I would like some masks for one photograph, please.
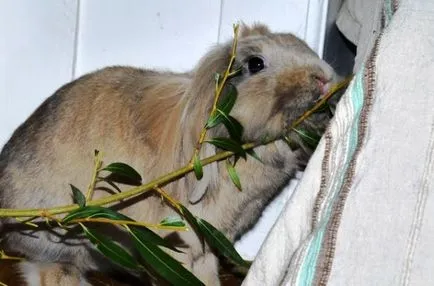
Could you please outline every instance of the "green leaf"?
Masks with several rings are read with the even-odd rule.
[[[197,179],[198,180],[202,179],[203,175],[203,168],[201,162],[197,153],[194,154],[193,168],[195,175]]]
[[[204,285],[201,281],[196,278],[193,274],[186,269],[176,260],[157,246],[154,244],[149,243],[146,237],[143,236],[142,233],[137,231],[137,229],[132,228],[130,232],[134,241],[134,245],[145,262],[151,267],[163,278],[169,282],[174,285]]]
[[[238,253],[231,242],[225,237],[225,235],[218,230],[205,220],[198,218],[197,223],[199,226],[199,230],[201,234],[205,237],[205,239],[209,245],[223,255],[239,265],[248,266],[248,262],[244,261],[244,260]]]
[[[229,83],[230,84],[227,84],[226,88],[222,97],[219,101],[217,105],[217,109],[221,110],[224,114],[229,114],[233,107],[237,99],[238,94],[236,89],[235,86]]]
[[[128,226],[129,229],[135,231],[135,233],[140,233],[140,236],[144,238],[149,243],[153,243],[151,244],[162,246],[164,247],[172,250],[179,253],[184,253],[173,246],[167,241],[152,231],[147,228],[139,226]]]
[[[200,228],[197,222],[197,218],[184,206],[181,204],[180,203],[181,210],[184,217],[188,222],[191,226],[191,227],[197,231],[199,231]],[[204,246],[204,244],[203,237],[201,233],[200,232],[198,233],[199,239]]]
[[[104,218],[114,220],[118,220],[135,221],[129,217],[115,211],[111,209],[98,206],[86,206],[88,207],[81,208],[71,212],[61,221],[66,224],[73,220],[77,219],[90,218]],[[177,252],[182,252],[177,249],[171,245],[165,240],[155,233],[147,228],[143,226],[130,226],[138,231],[142,232],[142,236],[147,237],[148,241],[157,245],[163,246]]]
[[[255,149],[248,149],[250,150],[246,150],[246,153],[255,159],[262,163],[263,163],[263,162],[259,156],[254,150]]]
[[[102,177],[98,177],[98,179],[105,182],[114,188],[117,192],[121,193],[122,191],[115,183],[107,179]]]
[[[141,185],[142,179],[140,175],[135,169],[128,165],[124,163],[116,162],[117,163],[112,163],[101,170],[106,171],[107,171],[111,172],[113,176],[108,180],[123,183],[129,183],[137,185]],[[109,178],[104,178],[107,179]]]
[[[181,205],[182,213],[186,219],[198,233],[201,238],[205,238],[209,246],[213,248],[223,255],[230,259],[234,262],[240,265],[245,266],[249,266],[248,262],[243,260],[243,259],[238,253],[231,242],[225,237],[225,235],[218,230],[205,220],[195,217],[185,206]]]
[[[191,224],[193,228],[197,228],[200,226],[198,226],[196,217],[184,206],[181,203],[180,205],[182,213],[182,214],[187,221]]]
[[[72,188],[73,196],[73,202],[79,205],[81,208],[85,206],[86,204],[86,199],[82,192],[77,188],[74,185],[70,184],[71,190]]]
[[[214,127],[222,123],[223,119],[218,113],[214,113],[216,114],[210,116],[205,126],[205,128],[209,129]]]
[[[81,225],[85,234],[91,242],[95,245],[98,250],[113,262],[130,269],[139,269],[140,267],[135,259],[122,247],[118,244],[95,231],[88,228],[83,225]]]
[[[208,120],[206,126],[209,129],[214,127],[223,122],[224,118],[221,114],[229,115],[229,114],[233,107],[236,101],[237,97],[237,92],[236,88],[232,84],[228,84],[226,90],[225,88],[225,93],[219,101],[217,105],[217,110],[221,111],[219,112],[215,112]]]
[[[119,213],[108,208],[106,208],[98,206],[86,206],[73,211],[66,215],[62,221],[62,222],[66,224],[73,220],[78,219],[98,217],[99,218],[105,218],[115,220],[122,220],[129,219],[129,218]]]
[[[293,128],[293,129],[300,137],[300,138],[304,144],[310,148],[315,149],[317,146],[321,138],[321,136],[315,133],[308,130],[303,129],[299,129]]]
[[[246,153],[241,144],[233,139],[218,137],[208,140],[204,141],[211,144],[212,144],[217,147],[226,150],[231,151],[243,157],[244,158],[246,158]]]
[[[242,190],[240,179],[235,168],[227,158],[226,162],[226,166],[229,176],[234,184],[237,188],[239,191],[243,191]]]
[[[241,142],[241,139],[244,129],[240,122],[233,117],[229,115],[224,114],[221,110],[217,109],[217,112],[221,114],[222,118],[222,121],[229,133],[231,138],[235,140],[236,141]]]
[[[162,220],[160,223],[161,226],[168,226],[181,227],[185,227],[185,223],[180,217],[176,216],[169,216]]]

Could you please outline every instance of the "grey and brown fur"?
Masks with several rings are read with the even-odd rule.
[[[213,101],[215,72],[223,72],[228,64],[231,46],[229,42],[209,51],[191,72],[182,74],[160,72],[129,67],[108,67],[86,75],[62,87],[42,104],[14,133],[0,154],[0,208],[48,208],[72,203],[69,182],[82,190],[86,190],[92,175],[94,149],[104,153],[104,162],[124,162],[136,168],[142,175],[145,182],[185,165],[192,156],[194,147]],[[232,80],[238,91],[238,99],[231,114],[241,122],[245,129],[243,139],[248,142],[261,140],[264,135],[273,136],[281,134],[290,122],[297,118],[320,96],[322,91],[318,79],[328,82],[334,80],[334,72],[302,41],[291,34],[271,33],[265,26],[257,25],[251,27],[243,26],[238,43],[236,67],[242,67],[242,74]],[[294,152],[283,142],[279,141],[256,149],[264,164],[253,159],[239,160],[237,166],[243,188],[242,192],[237,191],[227,176],[223,163],[208,165],[204,170],[204,178],[198,182],[192,175],[165,187],[170,194],[184,204],[196,215],[207,220],[226,234],[232,240],[238,237],[256,221],[266,204],[293,176],[297,168],[300,151]],[[91,270],[104,270],[112,267],[83,240],[63,235],[62,231],[28,228],[11,220],[2,219],[3,246],[24,253],[29,260],[20,268],[30,285],[60,285],[58,281],[74,281],[85,284],[79,273]],[[194,232],[179,232],[180,237],[188,247],[183,255],[177,257],[208,285],[218,285],[218,260],[208,248],[204,253],[200,242]],[[120,203],[116,208],[139,221],[156,223],[174,212],[161,201],[160,196],[148,194]],[[255,74],[249,74],[245,63],[252,56],[264,57],[266,68]],[[204,144],[201,157],[215,154],[215,148]],[[211,129],[208,136],[226,135],[224,129]],[[103,188],[95,193],[95,198],[109,195]]]

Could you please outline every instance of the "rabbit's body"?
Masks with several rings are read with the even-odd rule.
[[[229,60],[230,45],[226,44],[209,52],[192,72],[183,74],[163,73],[128,67],[109,67],[84,76],[64,86],[44,102],[26,122],[18,128],[0,154],[0,208],[47,208],[71,204],[72,200],[69,183],[84,191],[88,189],[92,174],[94,149],[101,150],[104,162],[125,162],[138,170],[146,182],[187,164],[191,158],[200,132],[212,106],[215,83],[214,73],[224,71]],[[303,42],[288,34],[271,34],[263,25],[252,28],[244,27],[238,46],[236,67],[243,67],[242,74],[231,81],[238,89],[238,99],[231,114],[245,127],[243,138],[246,142],[261,140],[264,136],[277,136],[315,100],[324,92],[324,85],[331,81],[334,75],[330,67],[319,59]],[[297,168],[299,154],[280,141],[256,149],[263,162],[252,159],[240,159],[236,166],[243,188],[242,192],[237,191],[227,174],[224,163],[212,164],[204,168],[204,177],[198,182],[191,173],[185,178],[163,187],[175,198],[187,206],[192,213],[208,221],[233,240],[254,223],[267,203],[292,177]],[[63,237],[63,233],[31,228],[10,219],[3,219],[3,242],[8,248],[22,252],[30,259],[22,268],[24,276],[35,285],[59,285],[64,281],[79,281],[78,274],[92,269],[101,270],[112,267],[85,240]],[[205,254],[195,232],[179,232],[182,241],[188,245],[184,255],[176,255],[191,270],[208,285],[218,284],[217,259],[208,249]],[[139,221],[155,223],[174,213],[155,193],[148,193],[123,202],[116,207],[123,213]],[[258,71],[252,68],[251,57],[263,59],[264,67]],[[201,157],[215,154],[215,148],[206,143],[202,148]],[[223,128],[215,128],[208,131],[209,137],[226,135]],[[96,191],[93,198],[108,196],[104,189]],[[122,237],[113,236],[121,242]],[[46,271],[53,275],[43,275]],[[167,231],[159,234],[167,235]]]

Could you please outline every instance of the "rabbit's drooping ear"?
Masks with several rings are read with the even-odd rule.
[[[188,197],[190,203],[194,204],[200,201],[211,188],[217,191],[216,185],[217,187],[218,173],[218,168],[217,163],[212,163],[203,167],[203,176],[199,181],[195,178],[194,174],[190,174],[188,178],[187,178],[189,190]],[[205,144],[202,148],[200,157],[203,158],[209,157],[215,154],[215,148],[209,144]]]
[[[240,37],[243,38],[250,36],[258,36],[270,34],[271,32],[267,26],[263,24],[259,23],[254,23],[251,27],[245,24],[246,23],[241,23],[240,26]]]

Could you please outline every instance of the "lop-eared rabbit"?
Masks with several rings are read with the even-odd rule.
[[[16,130],[1,152],[0,159],[0,208],[49,208],[73,203],[69,183],[82,190],[86,190],[91,179],[95,149],[104,153],[104,163],[124,162],[138,170],[145,182],[188,164],[193,154],[201,130],[207,119],[213,103],[215,88],[215,72],[224,72],[229,62],[231,45],[230,41],[211,49],[190,73],[162,72],[131,67],[116,66],[104,68],[83,76],[63,86],[37,108],[35,112]],[[265,137],[277,137],[325,92],[336,77],[334,71],[311,50],[306,43],[289,33],[273,33],[264,25],[256,24],[252,26],[242,25],[236,55],[235,68],[241,68],[241,73],[229,80],[238,90],[238,98],[231,113],[244,127],[243,142],[257,142]],[[243,187],[241,192],[236,189],[227,174],[224,162],[211,164],[204,168],[204,177],[198,182],[193,173],[164,187],[170,195],[185,205],[195,215],[206,220],[223,232],[232,241],[240,236],[257,220],[265,206],[293,177],[302,160],[306,158],[304,148],[293,150],[284,142],[280,140],[255,149],[262,162],[251,158],[238,160],[236,166]],[[86,239],[75,237],[61,229],[43,227],[33,228],[11,219],[2,218],[1,229],[2,248],[22,253],[28,259],[20,265],[20,270],[29,285],[86,285],[85,273],[93,270],[109,272],[117,267],[99,253]],[[207,247],[203,248],[201,241],[193,231],[170,233],[161,230],[160,235],[177,238],[186,247],[175,257],[207,285],[219,285],[217,256]],[[167,216],[174,215],[174,210],[166,205],[158,194],[149,192],[138,197],[123,201],[114,206],[117,210],[138,221],[157,223]],[[218,150],[210,144],[204,144],[201,150],[202,158],[215,154]],[[227,136],[225,127],[209,129],[207,137]],[[101,182],[94,195],[94,199],[109,195]],[[106,234],[122,242],[122,234],[112,230]],[[317,123],[325,125],[327,120],[317,116]]]

